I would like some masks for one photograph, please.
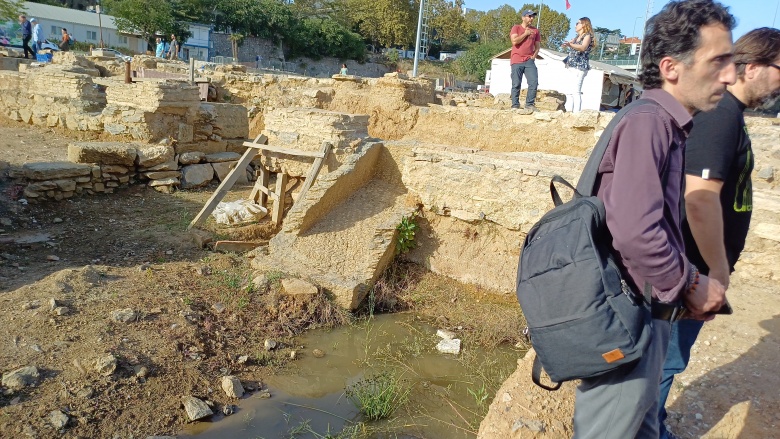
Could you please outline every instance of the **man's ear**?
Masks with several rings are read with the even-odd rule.
[[[762,67],[758,64],[749,63],[745,65],[744,76],[745,79],[754,79],[759,73],[759,67]]]
[[[679,72],[680,62],[671,57],[665,56],[659,63],[659,68],[661,76],[665,81],[676,82],[679,78]]]

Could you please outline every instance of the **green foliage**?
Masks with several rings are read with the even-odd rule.
[[[291,36],[287,40],[291,57],[306,56],[317,60],[323,56],[330,56],[342,59],[351,59],[359,61],[363,61],[365,57],[365,48],[361,36],[351,31],[336,21],[329,18],[308,17],[298,21],[297,25],[290,32]]]
[[[484,82],[485,78],[486,70],[490,69],[491,59],[496,55],[509,48],[509,42],[492,41],[484,44],[478,44],[473,46],[457,59],[453,63],[453,69],[458,76],[474,78],[480,82]]]
[[[9,20],[15,20],[23,9],[23,4],[22,0],[0,0],[0,20],[4,21]]]
[[[432,15],[430,21],[430,25],[433,29],[435,33],[435,38],[443,50],[457,50],[467,43],[468,35],[464,31],[467,27],[466,19],[461,12],[464,4],[463,0],[456,0],[453,2],[446,0],[430,0],[430,4]]]
[[[416,218],[416,214],[405,217],[403,217],[400,223],[396,228],[398,235],[396,242],[396,254],[402,254],[407,252],[416,246],[415,237],[415,233],[417,226],[415,222]]]
[[[175,35],[179,41],[184,41],[191,36],[188,26],[183,22],[176,19],[174,8],[171,0],[160,0],[152,2],[144,0],[104,0],[106,11],[115,17],[115,23],[120,32],[133,33],[139,33],[148,43],[148,48],[153,50],[153,40],[158,31],[166,36]]]
[[[387,47],[401,46],[412,47],[415,39],[417,13],[416,4],[407,0],[342,0],[339,9],[348,23],[349,27],[354,29],[367,40],[376,45]]]
[[[390,417],[396,409],[405,404],[408,399],[408,395],[411,389],[405,385],[398,376],[390,372],[382,372],[359,381],[347,387],[345,391],[346,396],[367,419],[374,421]]]

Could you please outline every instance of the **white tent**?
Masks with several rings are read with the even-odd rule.
[[[582,109],[599,110],[602,102],[606,105],[615,107],[620,106],[620,93],[619,85],[634,85],[634,88],[640,88],[636,75],[618,67],[590,60],[591,69],[585,77],[582,88]],[[566,55],[562,53],[541,48],[536,63],[539,75],[539,90],[552,90],[567,95],[566,110],[571,111],[572,94],[575,85],[572,73],[562,62]],[[510,48],[491,59],[491,69],[487,71],[486,82],[489,87],[489,92],[494,95],[511,93],[511,83]],[[527,82],[524,74],[521,89],[527,89]]]

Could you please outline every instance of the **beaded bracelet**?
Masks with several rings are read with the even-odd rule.
[[[689,294],[695,292],[700,280],[700,273],[698,269],[694,264],[690,264],[689,273],[688,286],[688,290],[687,290]]]

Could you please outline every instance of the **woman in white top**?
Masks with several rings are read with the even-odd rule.
[[[591,51],[595,46],[595,40],[590,18],[584,17],[577,21],[575,28],[577,35],[570,41],[564,42],[563,46],[569,48],[569,54],[564,60],[566,67],[572,71],[574,76],[572,99],[572,112],[578,112],[581,110],[582,98],[582,87],[585,76],[590,68],[589,63],[589,55]]]

